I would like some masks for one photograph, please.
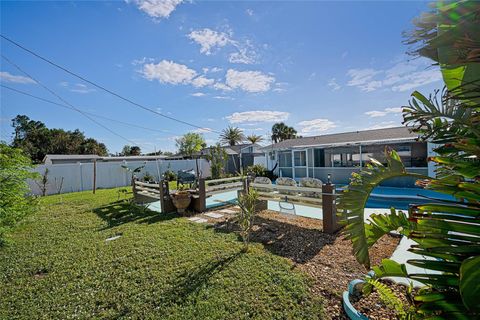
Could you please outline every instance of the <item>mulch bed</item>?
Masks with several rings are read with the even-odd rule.
[[[322,221],[317,219],[281,214],[277,212],[267,210],[257,214],[250,241],[264,244],[265,248],[275,254],[288,258],[294,263],[295,267],[309,274],[314,280],[312,288],[313,293],[324,297],[326,315],[332,319],[348,319],[343,310],[342,301],[342,293],[346,290],[350,281],[354,279],[363,278],[368,271],[356,261],[353,255],[351,242],[340,235],[329,235],[322,232]],[[378,264],[382,259],[390,257],[401,239],[390,235],[384,235],[370,250],[370,258],[373,265]],[[223,221],[217,223],[214,228],[224,232],[237,231],[238,227],[233,220],[228,218]],[[371,313],[365,311],[368,317]]]

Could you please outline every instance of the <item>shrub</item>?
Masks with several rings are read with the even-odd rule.
[[[177,174],[171,170],[166,170],[168,171],[165,171],[164,175],[164,179],[168,181],[176,181],[177,179]]]
[[[29,195],[30,190],[26,180],[39,178],[38,174],[31,171],[32,167],[31,160],[19,149],[10,147],[4,143],[0,143],[0,247],[5,243],[4,236],[6,231],[13,227],[27,215],[34,211],[36,203],[35,198]]]
[[[264,166],[260,164],[255,164],[257,165],[252,165],[248,167],[247,168],[247,173],[248,175],[252,175],[256,177],[266,177],[267,175],[267,170]]]
[[[244,252],[248,251],[249,242],[250,238],[250,232],[251,232],[256,211],[255,204],[258,198],[258,194],[253,188],[249,188],[247,192],[240,195],[238,199],[238,204],[241,209],[237,216],[239,226],[241,230],[240,233],[244,246],[243,250]]]
[[[143,180],[146,182],[153,182],[155,181],[155,177],[153,176],[147,171],[144,175]]]

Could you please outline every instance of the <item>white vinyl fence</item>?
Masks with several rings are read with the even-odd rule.
[[[197,167],[196,160],[160,160],[156,161],[148,161],[96,162],[96,188],[101,189],[112,188],[130,185],[132,173],[123,168],[122,165],[126,166],[132,170],[141,166],[145,166],[136,176],[141,178],[147,173],[152,176],[158,181],[165,171],[170,170],[176,173],[180,170],[196,170]],[[93,190],[94,170],[94,163],[76,163],[74,164],[64,164],[42,165],[38,166],[33,170],[43,175],[48,167],[47,195],[61,193],[75,192],[89,190]],[[207,177],[211,175],[210,165],[208,161],[204,159],[198,159],[198,169],[200,176]],[[32,193],[38,195],[42,193],[39,184],[42,185],[40,181],[28,180]]]

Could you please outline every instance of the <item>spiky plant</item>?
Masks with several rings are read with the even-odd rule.
[[[247,136],[246,140],[253,144],[262,142],[265,139],[262,136],[253,134],[248,136]]]
[[[246,140],[242,130],[239,128],[230,126],[223,130],[220,136],[220,140],[222,144],[232,146],[239,144]]]

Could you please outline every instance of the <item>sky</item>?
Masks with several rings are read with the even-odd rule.
[[[283,121],[305,136],[397,126],[401,125],[401,107],[407,105],[411,94],[415,90],[428,94],[442,87],[440,71],[429,60],[408,56],[402,33],[412,29],[412,19],[428,10],[428,3],[419,1],[305,1],[232,1],[130,0],[114,2],[40,2],[1,2],[1,33],[40,55],[116,93],[158,113],[196,125],[191,127],[137,107],[46,63],[3,39],[0,43],[1,49],[0,79],[2,85],[87,112],[97,123],[76,111],[1,88],[0,139],[9,142],[12,134],[11,120],[19,113],[43,122],[50,128],[79,129],[86,135],[106,144],[110,153],[120,152],[124,145],[138,144],[144,152],[161,151],[176,151],[175,139],[190,131],[202,133],[209,145],[218,142],[218,132],[229,126],[240,127],[246,135],[254,134],[265,136],[268,144],[271,127],[275,122]],[[26,72],[27,76],[8,61],[12,62]]]

